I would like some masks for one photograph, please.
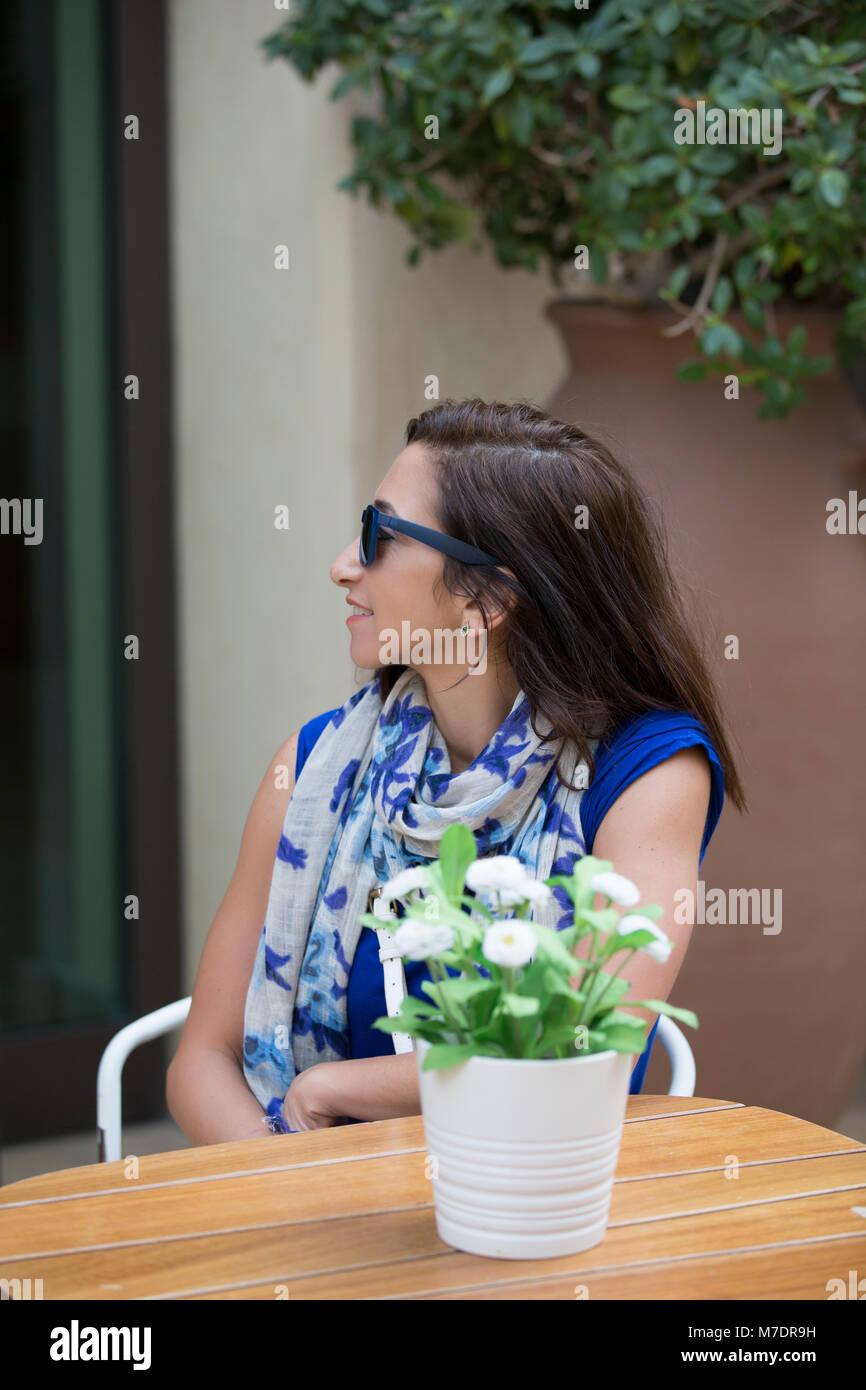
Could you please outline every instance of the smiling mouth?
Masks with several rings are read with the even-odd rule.
[[[356,606],[352,606],[352,612],[350,616],[356,617],[371,616],[373,615],[372,610],[362,609]]]

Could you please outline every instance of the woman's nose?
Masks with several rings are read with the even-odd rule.
[[[330,577],[335,584],[339,584],[344,579],[356,578],[363,567],[360,564],[360,536],[358,536],[341,553],[334,562],[331,568]]]

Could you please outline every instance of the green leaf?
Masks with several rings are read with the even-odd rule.
[[[704,216],[717,216],[725,212],[725,206],[721,199],[710,193],[697,193],[691,198],[690,207],[696,212]]]
[[[766,326],[765,315],[765,311],[759,302],[752,298],[743,299],[742,305],[743,313],[747,322],[751,327],[760,332],[764,331]]]
[[[501,1005],[502,1009],[511,1016],[518,1017],[525,1017],[539,1013],[540,1003],[538,997],[522,995],[507,991],[502,994]]]
[[[623,950],[639,949],[644,946],[650,944],[657,939],[653,933],[645,929],[637,929],[627,933],[615,933],[607,941],[599,954],[599,958],[603,960]]]
[[[585,997],[582,993],[574,989],[568,982],[568,978],[562,976],[551,966],[546,972],[543,978],[544,988],[548,994],[566,998],[576,1006],[580,1006],[583,1002]],[[579,976],[581,972],[581,967],[572,974]],[[526,983],[526,976],[523,981]]]
[[[620,919],[620,915],[615,908],[609,907],[596,910],[587,908],[580,912],[579,917],[581,923],[585,922],[594,927],[604,932],[611,932],[615,929]]]
[[[678,37],[674,57],[677,70],[681,76],[687,76],[695,66],[700,54],[700,37],[697,32],[690,30],[685,30]]]
[[[722,274],[718,280],[713,293],[711,302],[713,310],[720,315],[724,315],[732,303],[733,297],[733,291],[730,279]]]
[[[694,175],[690,168],[684,166],[678,169],[675,180],[675,190],[680,197],[686,197],[692,190],[695,182]]]
[[[522,147],[528,147],[531,141],[535,118],[535,108],[533,102],[523,94],[517,94],[512,103],[509,113],[509,121],[512,134],[516,143]]]
[[[677,372],[678,377],[687,382],[703,380],[710,372],[710,366],[706,362],[698,361],[692,361],[678,365]]]
[[[816,65],[821,62],[821,55],[818,47],[813,40],[804,35],[798,35],[795,41],[802,52],[809,62]]]
[[[680,20],[680,7],[676,0],[670,0],[655,11],[653,18],[653,24],[657,33],[664,37],[670,34],[678,27]]]
[[[799,354],[803,353],[805,349],[807,336],[805,326],[801,325],[797,325],[790,332],[787,343],[787,348],[789,352]]]
[[[843,170],[835,168],[829,168],[822,171],[818,180],[818,188],[824,201],[833,208],[840,208],[845,201],[848,189],[848,176]]]
[[[401,1032],[408,1032],[413,1036],[417,1036],[421,1023],[420,1019],[408,1021],[399,1017],[383,1016],[374,1020],[371,1026],[380,1031],[388,1033]]]
[[[737,164],[736,156],[729,151],[711,146],[697,146],[690,149],[690,167],[701,173],[717,176],[729,173]]]
[[[690,277],[690,268],[687,264],[683,264],[676,267],[672,273],[666,288],[674,299],[678,299],[682,291],[685,287]]]
[[[749,229],[756,232],[760,235],[764,234],[766,226],[765,214],[761,208],[754,204],[744,202],[739,209],[740,218]]]
[[[336,101],[355,87],[361,84],[368,88],[370,81],[369,73],[367,67],[358,67],[345,72],[332,89],[329,95],[331,101]]]
[[[604,1013],[613,1008],[627,992],[630,987],[629,982],[620,976],[614,976],[600,969],[596,974],[591,985],[592,992],[591,999],[597,1001],[591,1006],[593,1013],[602,1002]]]
[[[623,110],[636,112],[645,110],[653,104],[653,98],[637,87],[629,84],[620,84],[609,88],[606,94],[608,101],[613,105]]]
[[[717,29],[714,35],[714,47],[721,52],[729,52],[741,46],[748,36],[748,30],[744,24],[729,24],[726,17],[726,22]]]
[[[440,998],[444,998],[448,1004],[452,1001],[462,1004],[485,991],[498,992],[500,986],[484,978],[470,979],[450,976],[446,982],[423,981],[421,987],[438,1005]]]
[[[590,263],[590,278],[595,285],[602,285],[606,283],[608,270],[608,258],[607,251],[602,245],[593,245]]]
[[[644,184],[651,185],[657,182],[662,178],[673,175],[678,171],[678,163],[674,156],[662,153],[654,155],[644,161],[641,167],[642,180]]]
[[[694,240],[698,235],[700,231],[700,224],[697,218],[687,207],[680,210],[680,223],[687,239]]]
[[[572,954],[562,942],[560,933],[539,923],[532,923],[536,936],[536,958],[557,968],[568,971],[569,975],[579,975],[585,964]]]
[[[738,258],[734,266],[734,280],[738,290],[741,294],[754,279],[756,268],[754,257],[744,254]]]
[[[558,54],[574,50],[576,39],[572,35],[560,34],[538,36],[527,43],[517,56],[517,62],[522,67],[544,62]]]
[[[434,1044],[427,1054],[422,1065],[422,1071],[447,1068],[465,1061],[474,1056],[495,1055],[474,1043],[467,1044]]]
[[[679,1020],[696,1029],[698,1028],[698,1020],[693,1011],[673,1006],[664,1001],[651,999],[640,1001],[630,1001],[633,1007],[643,1007],[672,1018]]]
[[[738,356],[742,351],[742,339],[738,332],[728,323],[713,323],[706,328],[699,339],[701,349],[710,357],[717,356],[721,351],[733,356]]]
[[[487,80],[482,91],[480,105],[485,108],[510,89],[514,79],[514,70],[509,67],[502,67],[495,71]]]
[[[590,50],[584,50],[575,54],[575,66],[580,75],[589,81],[597,77],[601,67],[601,61],[597,54]]]
[[[460,895],[463,889],[467,869],[477,856],[477,847],[473,833],[465,824],[455,823],[446,830],[440,841],[439,866],[445,891],[449,898],[454,899]]]
[[[639,1055],[645,1049],[646,1025],[637,1020],[639,1025],[638,1029],[622,1024],[609,1026],[603,1029],[604,1046],[619,1052],[633,1052]]]

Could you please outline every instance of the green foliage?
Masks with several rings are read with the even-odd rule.
[[[833,359],[806,355],[805,341],[774,346],[773,300],[784,292],[802,300],[819,297],[845,306],[836,352],[846,365],[862,354],[866,332],[866,286],[863,267],[866,193],[866,38],[861,7],[814,0],[808,6],[768,5],[750,0],[596,0],[584,11],[569,0],[517,3],[507,0],[395,3],[390,0],[294,0],[291,17],[262,43],[267,57],[285,59],[308,82],[332,62],[343,70],[330,93],[335,100],[358,88],[377,96],[378,117],[356,116],[351,129],[355,163],[338,187],[396,213],[412,236],[407,262],[461,240],[479,251],[486,239],[501,267],[546,268],[558,288],[578,245],[590,248],[590,275],[599,286],[607,282],[612,252],[632,263],[649,253],[665,253],[679,263],[660,295],[676,312],[693,317],[698,358],[679,369],[684,381],[732,371],[763,394],[761,416],[786,416],[804,397],[802,379],[827,370]],[[759,144],[676,144],[673,115],[700,99],[710,108],[782,110],[782,152],[766,156]],[[708,302],[697,314],[678,296],[691,284],[696,294],[709,268]],[[738,311],[757,338],[746,338],[725,316]]]
[[[450,926],[456,932],[453,947],[427,957],[432,978],[421,986],[426,999],[406,995],[397,1016],[376,1019],[373,1026],[386,1033],[403,1032],[432,1044],[422,1069],[448,1068],[475,1055],[536,1059],[569,1057],[608,1050],[639,1054],[645,1047],[645,1021],[619,1008],[630,986],[618,973],[634,951],[650,945],[657,937],[645,928],[619,934],[620,913],[610,905],[593,910],[595,875],[612,871],[613,863],[587,855],[575,862],[573,873],[546,879],[549,889],[560,888],[560,904],[573,919],[556,929],[528,920],[529,904],[524,901],[516,910],[516,921],[529,924],[536,940],[531,958],[521,966],[498,965],[484,954],[484,936],[491,923],[511,921],[493,915],[480,898],[465,893],[467,870],[476,857],[475,838],[465,825],[451,825],[441,839],[439,860],[429,863],[430,883],[420,898],[416,889],[406,895],[404,921]],[[692,1012],[652,1000],[634,1004],[676,1017],[696,1028],[699,1022]],[[654,922],[663,912],[659,905],[631,909]],[[383,920],[370,913],[362,916],[362,924],[381,928]],[[613,974],[602,968],[614,955],[625,954]],[[589,936],[589,951],[578,957],[575,946]]]

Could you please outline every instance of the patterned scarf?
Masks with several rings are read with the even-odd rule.
[[[538,879],[569,872],[586,850],[578,812],[587,770],[576,776],[577,752],[572,742],[542,741],[553,729],[540,713],[536,718],[539,734],[531,728],[529,700],[521,690],[503,724],[468,769],[452,775],[446,745],[432,715],[421,675],[407,667],[383,704],[375,677],[336,711],[318,738],[293,788],[275,861],[267,910],[247,995],[244,1022],[244,1070],[247,1082],[268,1115],[278,1117],[294,1075],[318,1062],[346,1059],[350,1054],[347,1009],[348,979],[371,889],[406,868],[437,858],[439,841],[449,825],[460,821],[474,832],[479,855],[513,853]],[[559,886],[554,900],[534,910],[536,921],[561,928],[570,922],[570,901]],[[580,786],[570,791],[557,782],[556,757],[559,750],[563,778]]]

